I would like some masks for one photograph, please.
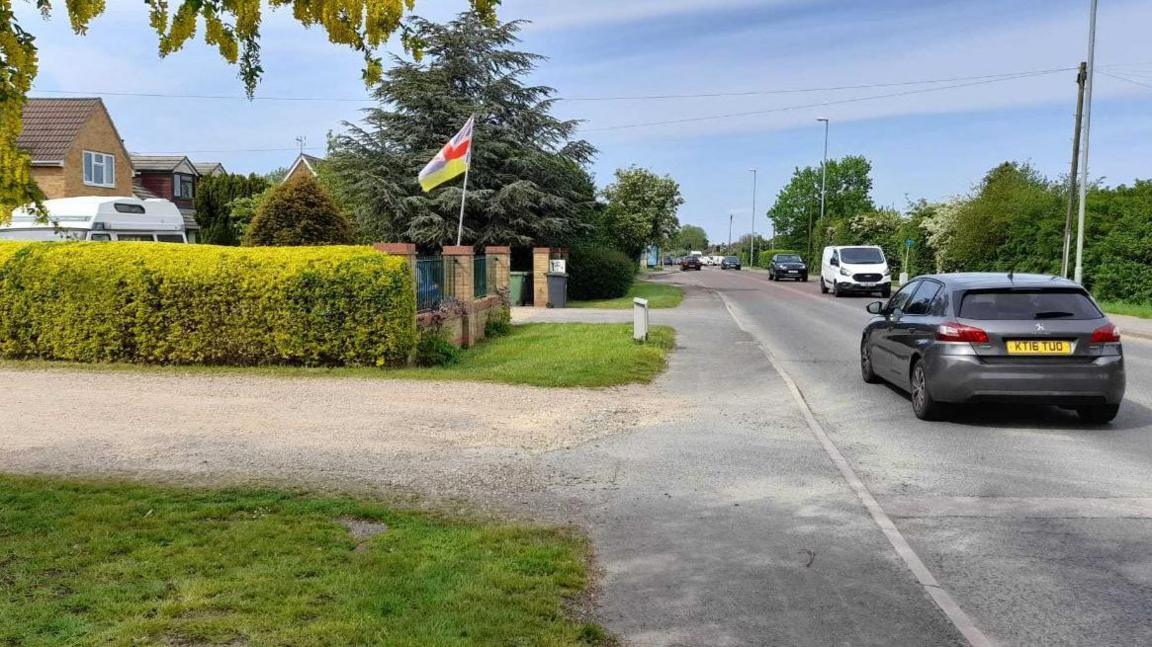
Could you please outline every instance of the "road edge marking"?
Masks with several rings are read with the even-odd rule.
[[[973,647],[993,647],[994,643],[977,627],[971,618],[939,583],[863,482],[816,418],[798,385],[782,367],[770,349],[745,324],[727,295],[719,290],[711,290],[721,297],[727,311],[741,330],[753,337],[773,368],[784,382],[801,412],[809,429],[818,440],[831,461],[860,500],[891,545],[924,590],[955,627]]]

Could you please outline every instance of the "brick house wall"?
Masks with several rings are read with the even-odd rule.
[[[107,112],[101,106],[99,110],[95,111],[77,136],[64,161],[63,174],[63,195],[46,195],[50,198],[82,196],[133,196],[132,183],[133,169],[129,156]],[[91,186],[84,183],[83,170],[83,153],[87,151],[111,154],[115,157],[115,188],[108,188]]]

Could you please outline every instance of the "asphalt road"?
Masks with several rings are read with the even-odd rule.
[[[1082,425],[1074,414],[1050,407],[988,406],[966,409],[953,421],[930,423],[915,419],[906,395],[888,386],[864,384],[859,376],[857,351],[870,297],[836,299],[819,293],[818,283],[771,283],[763,272],[723,272],[710,267],[699,273],[675,273],[666,280],[707,288],[723,299],[743,328],[770,352],[779,368],[793,380],[828,437],[938,583],[991,643],[1009,645],[1152,645],[1152,340],[1124,339],[1129,389],[1119,417],[1109,426]],[[761,354],[748,347],[745,361],[727,367],[732,373],[753,376],[764,368]],[[784,416],[795,410],[796,403],[779,391],[775,406]],[[907,614],[923,615],[924,607],[910,604]],[[926,635],[915,644],[932,644]],[[891,644],[909,644],[894,637]]]

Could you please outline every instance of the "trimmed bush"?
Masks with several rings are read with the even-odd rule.
[[[239,248],[148,243],[52,243],[0,243],[0,356],[90,362],[239,365],[287,364],[316,366],[404,364],[411,355],[417,340],[414,290],[404,261],[363,247]]]
[[[295,246],[347,244],[353,242],[352,225],[326,190],[314,179],[308,176],[301,176],[274,187],[260,204],[255,215],[245,231],[244,244],[250,246]]]
[[[576,248],[571,250],[567,265],[568,278],[568,298],[574,300],[588,300],[617,298],[625,295],[632,286],[637,270],[637,263],[630,259],[623,253],[613,249],[601,248]]]

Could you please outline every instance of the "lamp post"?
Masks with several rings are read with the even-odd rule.
[[[826,205],[827,158],[830,120],[827,118],[818,118],[817,122],[823,122],[825,127],[823,156],[821,168],[822,174],[820,202],[820,221],[824,221]],[[813,253],[812,238],[812,227],[811,214],[809,214],[808,235],[808,251],[809,261],[811,261]]]
[[[1084,113],[1082,162],[1080,172],[1076,254],[1074,280],[1078,283],[1083,283],[1083,253],[1085,229],[1086,197],[1088,177],[1089,143],[1094,66],[1094,57],[1097,9],[1098,0],[1092,0],[1090,10],[1089,33],[1089,43],[1087,61],[1085,87],[1085,102]]]
[[[729,231],[727,251],[731,255],[732,235],[734,214],[730,213]]]
[[[749,169],[753,176],[752,197],[752,212],[751,223],[752,227],[751,240],[751,248],[749,260],[749,264],[753,267],[757,267],[756,260],[756,233],[755,228],[757,201],[757,169]]]

